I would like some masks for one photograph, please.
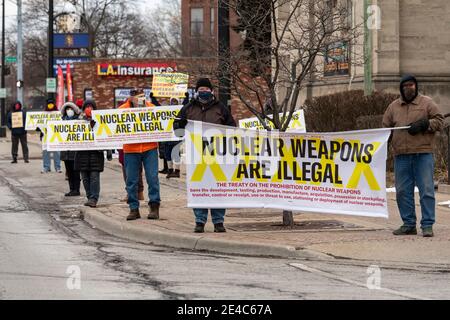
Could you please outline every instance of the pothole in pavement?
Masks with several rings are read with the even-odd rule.
[[[280,223],[272,221],[264,222],[240,223],[228,223],[226,228],[236,231],[243,231],[247,232],[252,231],[273,231],[277,232],[284,231],[301,231],[308,230],[306,231],[335,230],[367,230],[367,228],[362,226],[357,225],[336,220],[310,220],[306,221],[296,222],[293,226],[285,226]]]

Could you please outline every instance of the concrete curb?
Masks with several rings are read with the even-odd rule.
[[[297,250],[295,247],[286,245],[275,245],[239,242],[231,240],[224,240],[207,238],[203,236],[188,235],[180,233],[150,230],[146,227],[138,226],[126,221],[122,222],[109,218],[94,208],[81,208],[81,212],[84,216],[84,220],[92,226],[109,234],[124,239],[142,243],[170,247],[180,249],[185,249],[199,251],[208,251],[220,253],[267,257],[297,258],[312,259],[330,259],[329,255],[307,249],[303,249]]]

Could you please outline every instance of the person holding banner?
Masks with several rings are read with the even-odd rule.
[[[69,188],[69,192],[64,195],[68,197],[73,196],[80,196],[80,171],[75,170],[75,151],[60,151],[61,158],[64,162],[68,178]],[[77,105],[72,102],[67,102],[61,107],[62,120],[77,120],[81,113],[81,109]]]
[[[144,195],[143,174],[143,168],[141,165],[140,169],[138,187],[138,200],[145,200]],[[118,150],[119,156],[119,163],[120,163],[122,167],[122,171],[125,184],[126,184],[127,178],[125,163],[124,157],[125,158],[123,149],[119,149],[121,150]],[[136,96],[138,94],[138,90],[133,88],[130,92],[130,97],[132,96]],[[131,102],[129,97],[126,102],[124,104],[119,106],[120,107],[124,106],[131,107]],[[122,199],[121,198],[121,202],[127,202],[128,204],[128,192],[126,196],[126,197]],[[149,95],[152,97],[152,94]],[[125,189],[126,191],[126,186]]]
[[[401,97],[390,104],[383,117],[383,127],[398,127],[409,126],[408,130],[393,130],[392,137],[392,145],[394,153],[394,164],[396,195],[397,203],[403,223],[401,227],[393,232],[394,235],[417,235],[414,195],[414,189],[417,184],[419,192],[422,216],[421,225],[422,232],[424,237],[434,237],[433,226],[435,219],[434,166],[433,153],[435,133],[443,128],[444,118],[437,104],[429,97],[419,94],[417,79],[411,75],[406,75],[401,79],[400,86]]]
[[[208,78],[202,78],[197,81],[195,90],[196,92],[195,97],[186,105],[181,109],[174,124],[174,129],[177,135],[181,134],[179,129],[184,129],[187,123],[187,120],[194,120],[217,124],[236,127],[235,121],[232,116],[230,110],[219,101],[215,97],[213,93],[213,86]],[[197,233],[203,233],[208,216],[208,209],[196,208],[192,210],[194,211],[196,225],[194,231]],[[225,209],[210,209],[215,232],[226,232],[224,225]]]
[[[62,173],[61,168],[60,156],[60,152],[58,151],[52,151],[42,150],[43,160],[43,168],[41,172],[42,173],[47,173],[51,171],[51,156],[53,159],[55,172]],[[54,100],[50,98],[47,101],[46,107],[45,107],[44,111],[49,112],[58,111],[55,104]],[[41,129],[37,128],[39,129],[36,130],[41,131],[40,139],[42,142],[43,135]]]
[[[88,201],[83,205],[91,207],[96,207],[100,194],[100,173],[104,171],[104,150],[85,150],[83,151],[76,151],[74,158],[74,171],[80,171],[83,183]],[[94,100],[86,100],[83,105],[82,109],[83,113],[82,119],[90,122],[91,126],[95,126],[95,122],[92,118],[92,110],[97,110]],[[107,151],[108,162],[112,160],[112,155],[111,151]]]
[[[160,197],[160,190],[158,174],[158,152],[157,154],[158,143],[151,142],[147,143],[123,144],[124,160],[126,171],[126,186],[128,197],[128,201],[130,212],[126,219],[129,220],[135,220],[140,218],[138,194],[139,176],[143,166],[145,172],[146,180],[148,185],[149,209],[148,219],[159,219]],[[144,94],[131,95],[127,102],[119,107],[119,109],[139,107],[143,103],[139,103]],[[144,100],[143,105],[147,107],[155,107],[149,102]]]
[[[19,140],[22,147],[23,157],[25,163],[29,163],[29,152],[27,142],[27,131],[25,130],[26,114],[24,110],[22,110],[22,105],[20,101],[16,101],[16,102],[12,104],[11,109],[7,116],[7,126],[11,131],[11,135],[12,147],[11,151],[13,160],[12,159],[11,163],[17,163]]]

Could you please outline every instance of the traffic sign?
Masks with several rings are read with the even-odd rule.
[[[49,93],[56,93],[56,78],[47,78],[46,81],[46,91]]]
[[[6,98],[7,94],[7,92],[6,88],[0,88],[0,98]]]
[[[16,63],[17,61],[17,57],[15,56],[6,56],[5,59],[5,63]]]

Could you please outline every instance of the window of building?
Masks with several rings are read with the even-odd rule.
[[[210,12],[210,32],[211,36],[213,36],[216,34],[214,33],[215,27],[215,8],[213,7],[211,7]]]
[[[203,27],[204,17],[203,19],[204,13],[203,8],[191,8],[191,36],[199,36],[203,34]]]

